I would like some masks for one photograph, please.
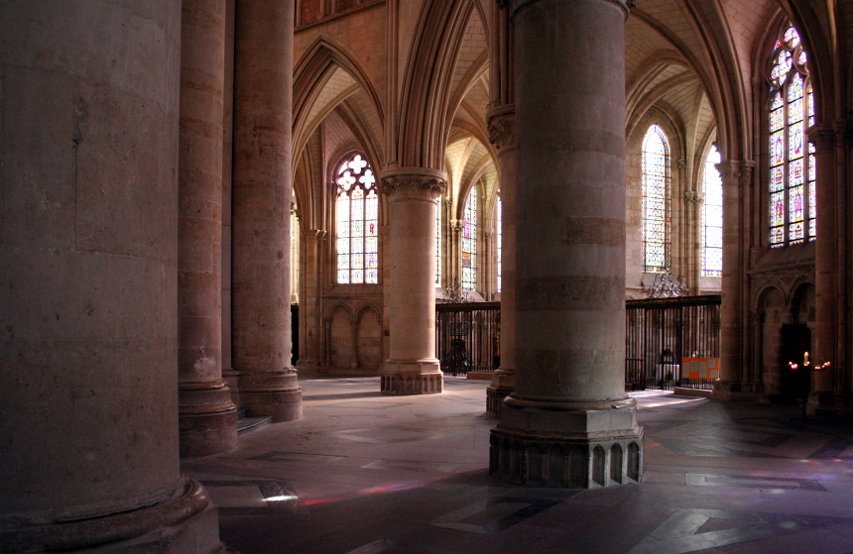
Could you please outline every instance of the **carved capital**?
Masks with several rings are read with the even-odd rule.
[[[490,143],[494,144],[501,151],[512,150],[515,146],[515,110],[514,105],[501,106],[490,112],[487,117],[489,137]]]
[[[511,10],[512,17],[514,17],[518,11],[529,5],[540,0],[504,0],[504,4],[510,8]],[[630,14],[630,10],[636,7],[636,0],[603,0],[616,5],[624,11],[626,21]],[[498,7],[502,7],[502,1],[498,0]]]
[[[700,205],[704,203],[704,194],[694,190],[689,190],[684,192],[684,201],[689,204]]]
[[[434,201],[446,191],[446,176],[441,172],[425,170],[404,171],[396,170],[392,172],[384,172],[380,176],[380,191],[391,199],[395,198],[416,198]]]
[[[327,231],[318,229],[306,229],[301,231],[301,237],[307,242],[317,242],[322,241],[325,237]]]
[[[826,124],[819,123],[808,128],[806,132],[809,141],[813,143],[818,153],[834,149],[838,138],[841,138],[838,129]]]
[[[754,172],[755,162],[750,160],[725,160],[716,165],[721,177],[724,187],[735,186],[748,187],[752,184]]]

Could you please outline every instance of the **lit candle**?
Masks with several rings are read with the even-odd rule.
[[[809,365],[809,352],[805,352],[804,355],[804,365]]]

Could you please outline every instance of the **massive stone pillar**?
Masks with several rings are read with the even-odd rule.
[[[237,448],[236,408],[231,401],[229,389],[222,380],[221,343],[221,247],[222,225],[222,164],[225,4],[224,0],[184,0],[182,8],[181,75],[180,109],[178,302],[179,328],[179,411],[181,456],[198,456],[224,452]]]
[[[0,454],[0,549],[5,552],[70,551],[97,547],[97,552],[211,552],[219,550],[217,514],[200,484],[180,476],[178,442],[178,311],[177,307],[178,209],[178,132],[181,19],[180,4],[166,0],[131,0],[94,3],[87,0],[0,3],[2,114],[0,118],[0,282]]]
[[[381,174],[381,190],[388,198],[390,209],[390,246],[385,263],[389,265],[389,279],[390,297],[387,312],[390,318],[390,356],[381,369],[381,391],[386,394],[405,395],[443,392],[443,377],[439,362],[435,357],[435,236],[436,200],[446,187],[446,178],[443,172],[410,168],[386,171]]]
[[[626,2],[613,0],[518,0],[512,4],[515,32],[517,175],[516,296],[516,388],[501,407],[498,426],[492,431],[490,472],[503,480],[533,486],[564,487],[595,487],[639,481],[643,465],[643,432],[636,422],[636,404],[624,393],[625,313],[625,109],[624,24],[629,11]]]
[[[516,309],[516,182],[515,105],[506,105],[492,111],[488,115],[490,140],[499,149],[502,213],[502,252],[500,346],[500,367],[495,373],[487,390],[487,412],[494,416],[498,415],[504,398],[515,389],[516,353],[515,349]]]
[[[293,0],[277,2],[238,2],[236,8],[234,109],[234,156],[232,224],[232,362],[234,370],[239,371],[239,396],[242,405],[254,415],[272,416],[274,421],[288,421],[302,417],[302,401],[296,373],[291,367],[290,254],[292,84],[293,27],[294,7]]]
[[[809,413],[850,409],[839,385],[839,372],[845,369],[846,330],[843,326],[841,316],[845,310],[846,302],[843,279],[847,262],[847,245],[844,235],[847,220],[845,207],[847,201],[843,173],[839,177],[837,159],[843,159],[843,152],[838,149],[844,145],[845,121],[834,125],[817,125],[809,129],[808,138],[815,146],[817,178],[817,204],[818,208],[815,270],[816,290],[816,306],[815,331],[812,342],[813,348],[811,359],[815,368],[829,362],[829,366],[814,373],[814,381],[808,404]]]

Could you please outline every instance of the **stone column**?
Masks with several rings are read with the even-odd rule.
[[[237,448],[236,409],[230,398],[230,391],[221,378],[221,288],[222,164],[225,1],[207,0],[184,0],[182,10],[179,178],[178,280],[179,351],[179,419],[181,456],[200,456],[224,452]]]
[[[301,232],[303,247],[303,294],[300,305],[301,316],[304,322],[302,350],[303,350],[299,366],[306,369],[317,369],[320,358],[320,353],[322,330],[322,323],[319,303],[321,291],[320,248],[324,241],[326,230],[308,229]]]
[[[180,3],[164,0],[133,0],[93,3],[87,0],[0,3],[0,70],[3,96],[0,132],[0,350],[0,440],[0,551],[33,552],[96,549],[100,552],[211,552],[220,550],[217,515],[201,485],[180,475],[178,442],[178,138],[181,25]]]
[[[625,106],[624,25],[629,12],[626,2],[613,0],[516,0],[512,5],[515,33],[517,171],[516,298],[516,388],[501,407],[498,426],[492,431],[490,472],[503,480],[531,486],[564,487],[598,487],[639,481],[643,465],[643,432],[636,422],[636,403],[624,393],[625,316]]]
[[[490,140],[499,150],[501,199],[502,203],[502,267],[500,341],[500,367],[494,374],[490,385],[487,389],[487,413],[497,417],[504,398],[515,389],[516,353],[515,349],[516,307],[516,188],[515,105],[504,105],[489,113],[488,120]]]
[[[389,279],[390,299],[387,311],[390,321],[390,358],[384,363],[380,372],[382,393],[398,395],[442,393],[443,379],[439,362],[435,357],[435,237],[436,199],[446,188],[446,177],[443,172],[416,168],[410,168],[382,172],[381,176],[381,190],[388,198],[390,213],[390,246],[385,264],[389,264]]]
[[[839,358],[843,356],[843,348],[838,348],[843,339],[843,333],[839,333],[839,279],[845,268],[845,255],[839,244],[839,231],[844,229],[844,204],[841,200],[836,175],[836,144],[843,141],[843,134],[839,133],[830,125],[818,124],[808,130],[808,140],[814,144],[817,175],[817,203],[819,216],[817,220],[817,238],[815,245],[816,315],[811,357],[815,367],[828,361],[832,364],[827,369],[814,372],[814,380],[807,407],[810,413],[834,410],[836,389],[833,374],[840,369]]]
[[[239,372],[239,392],[242,405],[254,415],[272,416],[273,421],[290,421],[302,416],[302,401],[295,371],[290,367],[291,347],[290,280],[291,135],[292,110],[293,0],[278,2],[238,2],[236,9],[234,119],[234,159],[232,223],[233,264],[232,301],[232,365]]]
[[[744,276],[744,261],[742,253],[747,250],[749,244],[744,241],[742,230],[746,228],[742,210],[743,191],[751,190],[754,162],[729,160],[716,164],[722,181],[724,202],[723,243],[723,273],[721,281],[722,302],[721,306],[720,353],[720,380],[715,383],[712,398],[719,400],[754,399],[756,394],[763,394],[761,384],[745,380],[743,375],[744,357],[745,325],[749,310],[745,307],[742,292],[746,287]]]
[[[231,209],[232,205],[233,147],[233,98],[234,52],[235,0],[226,0],[225,51],[225,61],[223,107],[222,177],[222,208],[221,271],[221,341],[222,377],[230,389],[232,403],[239,407],[239,372],[233,371],[231,348],[232,339],[231,326],[231,291],[232,255],[231,240],[232,220]]]

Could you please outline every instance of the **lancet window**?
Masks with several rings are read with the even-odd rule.
[[[344,159],[339,165],[336,172],[336,236],[337,282],[343,284],[378,284],[379,253],[378,244],[378,220],[379,206],[374,173],[364,156],[359,153],[353,153]]]
[[[722,277],[723,217],[723,190],[721,178],[717,166],[721,160],[717,147],[713,145],[706,158],[703,179],[704,202],[703,207],[703,235],[701,243],[702,247],[702,275],[712,277]]]
[[[651,125],[644,138],[642,148],[642,249],[643,271],[653,273],[665,273],[669,271],[670,265],[671,204],[670,165],[670,148],[664,131],[657,125]]]
[[[472,291],[476,289],[477,269],[477,200],[476,187],[473,187],[467,197],[464,208],[462,234],[461,240],[462,260],[462,286],[463,290]]]
[[[799,34],[795,28],[789,25],[784,30],[775,44],[768,76],[769,88],[768,107],[769,153],[769,242],[772,249],[816,240],[816,170],[814,145],[806,141],[805,130],[814,123],[815,113],[813,89],[808,70],[808,54],[803,48]]]

